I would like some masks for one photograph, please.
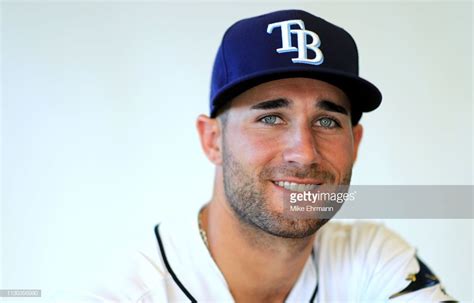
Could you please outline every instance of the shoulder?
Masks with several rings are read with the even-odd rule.
[[[363,221],[358,221],[350,224],[335,222],[329,222],[317,233],[315,245],[320,247],[324,250],[336,251],[350,253],[355,256],[360,255],[373,258],[389,258],[395,255],[405,255],[407,258],[415,255],[415,249],[399,235],[380,223]]]
[[[161,297],[166,298],[165,287],[165,280],[166,276],[164,268],[160,261],[155,257],[156,253],[152,254],[145,250],[140,250],[132,253],[124,260],[123,264],[117,264],[122,269],[110,271],[114,273],[108,277],[105,283],[99,285],[94,291],[96,295],[104,299],[119,302],[130,300],[135,302],[146,296]]]
[[[347,224],[336,222],[327,223],[316,235],[315,250],[323,264],[331,264],[331,267],[340,269],[345,278],[351,278],[355,275],[363,275],[368,279],[373,276],[383,272],[388,274],[393,273],[402,277],[418,270],[418,265],[415,259],[416,251],[413,247],[397,234],[386,227],[383,224],[371,222],[359,221],[351,224]],[[401,287],[405,283],[401,283]]]
[[[156,241],[152,237],[149,243],[142,244],[138,249],[130,251],[126,253],[119,253],[119,256],[113,256],[97,269],[97,272],[91,273],[91,281],[85,283],[81,290],[77,290],[73,293],[68,293],[63,295],[54,302],[85,302],[89,303],[108,302],[167,302],[166,284],[167,278],[167,274],[161,259],[157,251]]]

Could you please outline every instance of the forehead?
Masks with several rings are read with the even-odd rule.
[[[284,98],[295,102],[295,104],[303,104],[309,102],[313,103],[317,101],[324,100],[331,101],[350,110],[350,101],[344,92],[337,87],[329,83],[315,79],[305,78],[287,78],[267,82],[253,87],[234,98],[230,107],[239,107],[250,106],[260,101],[273,99]]]

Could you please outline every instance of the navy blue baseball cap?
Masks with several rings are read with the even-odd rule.
[[[210,106],[210,117],[215,118],[223,106],[241,93],[255,86],[269,81],[287,78],[302,77],[316,79],[327,82],[338,87],[345,92],[351,102],[352,121],[354,125],[360,120],[362,113],[372,111],[380,105],[382,96],[379,90],[371,83],[359,76],[357,47],[354,40],[348,32],[337,26],[307,12],[300,10],[282,10],[242,20],[235,23],[225,32],[214,62],[211,83]]]

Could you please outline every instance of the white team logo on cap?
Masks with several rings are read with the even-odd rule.
[[[268,25],[267,32],[270,35],[275,27],[281,27],[282,47],[277,49],[276,48],[277,53],[298,52],[298,57],[292,59],[292,62],[297,63],[302,63],[316,65],[320,65],[324,60],[323,54],[319,47],[321,43],[319,36],[313,32],[305,29],[304,22],[301,20],[295,19],[297,20],[290,20],[273,23]],[[296,34],[298,47],[292,47],[291,34]],[[307,56],[307,50],[310,49],[315,52],[316,56],[310,60]],[[311,44],[307,44],[307,36],[311,36],[312,40]],[[291,29],[291,25],[298,25],[301,29]]]

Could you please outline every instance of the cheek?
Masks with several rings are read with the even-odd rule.
[[[266,132],[262,132],[251,130],[242,129],[235,132],[230,145],[234,148],[232,150],[233,155],[250,166],[249,169],[257,169],[262,166],[273,160],[278,156],[281,137],[276,135],[270,135]]]
[[[336,136],[329,138],[322,138],[316,139],[317,144],[317,148],[324,162],[331,166],[338,171],[344,173],[348,169],[352,167],[353,161],[354,145],[353,147],[352,137],[345,136],[345,137]]]

